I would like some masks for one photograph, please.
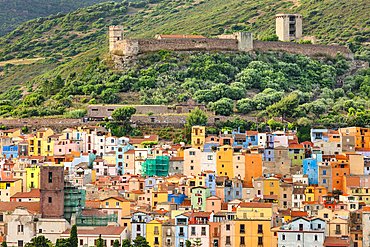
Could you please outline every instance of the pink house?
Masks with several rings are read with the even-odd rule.
[[[222,202],[221,198],[220,198],[216,196],[211,196],[206,199],[206,211],[208,212],[212,212],[216,213],[222,210],[221,209]]]
[[[54,144],[54,155],[64,155],[71,154],[72,151],[77,152],[79,152],[79,144],[75,143],[73,143],[73,140],[62,140],[60,141],[56,141]]]

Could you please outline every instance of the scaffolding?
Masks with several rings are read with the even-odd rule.
[[[113,222],[117,222],[117,214],[99,215],[84,215],[80,212],[78,212],[76,216],[76,225],[79,226],[89,227],[94,226],[94,227],[101,226],[108,226],[108,223]]]
[[[70,183],[65,183],[64,190],[64,215],[65,219],[69,222],[71,222],[71,217],[77,215],[81,210],[81,208],[85,206],[85,190],[83,189],[79,189],[74,186]]]
[[[165,177],[168,175],[169,165],[169,157],[163,156],[159,156],[153,159],[146,159],[145,163],[143,163],[142,168],[142,176],[156,176]]]

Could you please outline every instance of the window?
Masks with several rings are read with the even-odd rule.
[[[204,236],[206,235],[206,227],[202,227],[201,231],[201,235]]]
[[[23,225],[18,225],[18,233],[23,233],[24,227]]]
[[[323,179],[323,184],[326,184],[326,179]]]
[[[214,206],[214,202],[212,202],[212,206]]]
[[[42,233],[42,229],[39,229],[39,233]]]
[[[328,214],[324,214],[324,218],[328,218]]]
[[[52,197],[48,197],[48,203],[52,203]]]
[[[301,235],[299,233],[297,236],[297,241],[301,241]]]
[[[194,236],[196,234],[195,229],[195,227],[191,227],[191,235]]]
[[[194,170],[194,166],[190,166],[190,170]]]
[[[230,225],[228,223],[226,226],[226,231],[230,231]]]
[[[240,233],[245,233],[245,226],[246,225],[242,224],[240,226]]]
[[[258,227],[258,233],[263,233],[263,225],[259,224]]]
[[[258,245],[263,245],[263,237],[258,237]]]
[[[50,184],[51,182],[52,184],[52,172],[49,172],[48,180]]]
[[[80,245],[83,245],[83,239],[80,239]]]
[[[226,236],[226,244],[231,244],[230,237],[231,236]]]
[[[33,178],[34,177],[34,173],[31,173],[31,178]]]
[[[326,170],[323,170],[323,175],[326,175]]]
[[[3,214],[0,214],[0,222],[3,222]]]
[[[18,240],[18,247],[23,247],[24,245],[23,244],[23,240]]]
[[[242,236],[240,238],[240,245],[245,245],[245,238],[246,237]]]
[[[189,155],[195,155],[195,151],[191,151],[190,150]]]
[[[318,235],[314,235],[314,241],[318,241]]]
[[[155,237],[154,244],[155,245],[159,245],[159,241],[158,237]]]
[[[207,159],[209,160],[213,160],[213,156],[212,155],[208,155]]]
[[[318,229],[321,229],[321,224],[318,224]]]

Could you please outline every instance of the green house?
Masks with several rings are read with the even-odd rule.
[[[199,186],[197,187],[195,187],[191,188],[191,203],[192,209],[197,209],[200,211],[206,211],[206,199],[211,196],[210,188]]]

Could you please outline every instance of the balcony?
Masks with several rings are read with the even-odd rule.
[[[293,21],[289,21],[289,24],[295,24],[297,22]]]
[[[263,246],[263,242],[258,242],[258,246]]]
[[[341,230],[337,230],[336,229],[335,234],[341,234]]]
[[[245,232],[244,228],[243,230],[242,228],[240,231],[241,234],[244,234]]]
[[[263,234],[263,230],[258,230],[258,234]]]
[[[181,237],[184,237],[184,233],[179,233],[180,238]]]

